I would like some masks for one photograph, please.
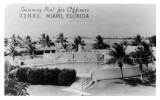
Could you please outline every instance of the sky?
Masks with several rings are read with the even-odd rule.
[[[44,33],[47,34],[52,37],[56,36],[60,33],[65,33],[63,34],[67,37],[72,37],[80,35],[80,36],[93,37],[98,36],[96,35],[101,35],[105,37],[131,37],[136,35],[139,34],[145,37],[151,36],[156,34],[156,5],[154,4],[82,4],[84,5],[76,4],[65,4],[57,5],[59,4],[47,5],[26,5],[20,4],[18,5],[6,5],[5,10],[5,37],[11,37],[13,33],[14,34],[19,35],[22,37],[26,37],[28,35],[32,37],[40,37],[40,34]],[[22,7],[35,9],[40,8],[38,9],[42,9],[46,6],[47,6],[51,8],[55,7],[56,9],[59,7],[66,9],[68,7],[77,7],[80,9],[89,9],[88,13],[89,17],[90,18],[78,18],[66,19],[68,18],[60,19],[52,18],[48,19],[43,17],[39,19],[40,18],[19,18],[19,14],[21,10]],[[43,16],[47,13],[42,13],[42,17]],[[31,12],[32,14],[36,12]]]

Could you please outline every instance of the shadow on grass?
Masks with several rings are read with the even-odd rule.
[[[135,78],[129,77],[131,78],[125,78],[123,83],[121,80],[121,82],[119,81],[113,82],[119,84],[131,85],[133,87],[140,85],[149,86],[156,87],[155,82],[156,81],[144,79],[146,80],[142,81],[141,80],[140,78]]]

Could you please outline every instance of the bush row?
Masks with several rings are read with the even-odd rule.
[[[59,68],[52,69],[44,68],[40,69],[34,68],[24,67],[26,68],[19,68],[16,72],[14,76],[15,76],[15,79],[16,77],[18,81],[31,83],[32,84],[43,84],[58,85],[67,86],[71,85],[74,81],[76,77],[76,71],[71,69],[57,69]],[[14,75],[9,75],[12,76]]]

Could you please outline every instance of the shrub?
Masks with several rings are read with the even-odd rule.
[[[27,82],[27,74],[28,70],[32,70],[28,67],[24,67],[26,68],[19,68],[16,73],[16,77],[18,80],[19,81],[23,82]]]
[[[33,70],[29,70],[27,74],[27,79],[29,83],[34,84],[44,84],[44,77],[43,72],[44,74],[44,69],[31,69]]]
[[[16,65],[16,66],[10,64],[9,61],[5,60],[4,66],[4,70],[6,75],[10,73],[11,71],[16,69],[20,67]]]
[[[75,70],[73,70],[63,69],[59,75],[59,84],[65,86],[67,86],[71,85],[74,81],[76,77],[76,73]]]
[[[11,95],[24,96],[28,95],[27,90],[26,91],[27,84],[20,82],[15,81],[14,79],[6,78],[5,79],[4,84],[5,82],[4,90],[4,94],[7,95]]]
[[[44,74],[44,78],[45,84],[49,84],[58,85],[58,82],[59,74],[61,71],[62,70],[55,68],[57,69],[47,69],[49,68],[45,69]]]
[[[9,74],[8,73],[8,78],[15,79],[16,79],[16,74],[18,69],[14,69],[16,70],[11,70]]]
[[[76,77],[76,72],[75,70],[65,69],[61,70],[57,68],[53,69],[44,68],[42,69],[35,69],[37,68],[32,69],[27,67],[28,68],[19,68],[16,72],[16,77],[18,80],[18,81],[31,83],[32,84],[43,84],[58,85],[62,85],[66,86],[71,85],[74,81]],[[11,74],[10,77],[14,77],[15,76]]]
[[[51,79],[53,79],[51,77],[52,73],[50,69],[48,69],[48,68],[44,70],[44,80],[46,84],[49,83],[53,82],[52,81]]]
[[[152,83],[155,83],[156,81],[156,70],[149,70],[149,69],[144,72],[144,77],[147,78],[148,81]]]

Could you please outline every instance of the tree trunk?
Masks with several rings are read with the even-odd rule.
[[[44,49],[43,56],[45,53],[45,46]]]
[[[144,79],[143,81],[142,69],[142,65],[143,64],[139,63],[140,71],[141,80],[143,83]]]
[[[123,83],[125,84],[123,73],[123,71],[122,67],[120,67],[122,78]]]
[[[13,61],[14,61],[15,57],[14,55],[13,57]]]
[[[118,62],[119,67],[120,67],[122,78],[123,83],[125,84],[123,73],[123,68],[122,70],[123,64],[122,62]]]
[[[31,59],[33,59],[34,54],[34,50],[32,53],[31,51]]]
[[[52,52],[51,47],[49,47],[50,49],[50,55]]]
[[[141,81],[144,82],[143,75],[142,76],[142,71],[140,71]]]
[[[79,43],[76,47],[76,52],[78,52],[78,47]]]
[[[145,64],[147,69],[148,71],[148,64]]]
[[[62,42],[61,45],[64,50],[64,46]]]
[[[33,51],[33,55],[35,58],[35,51]]]

